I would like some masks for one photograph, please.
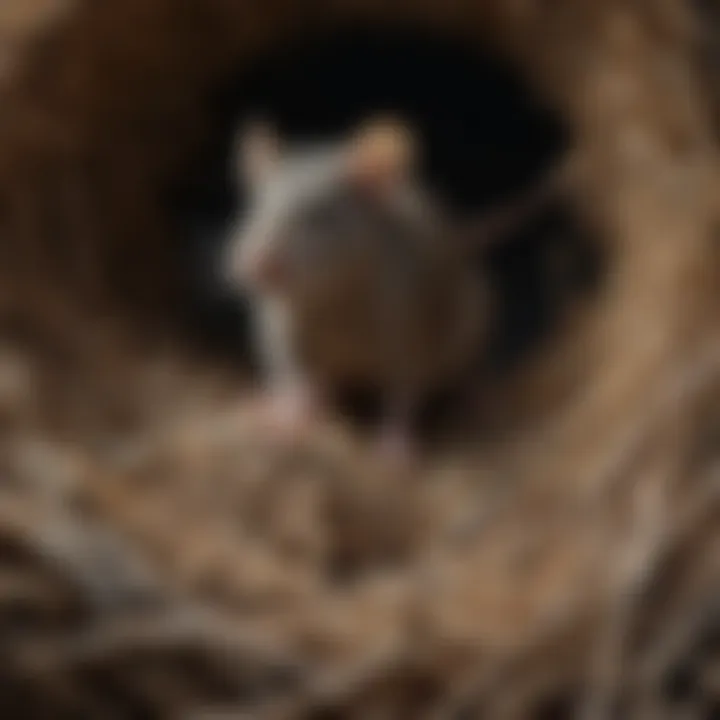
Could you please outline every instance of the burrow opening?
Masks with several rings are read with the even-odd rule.
[[[390,111],[410,120],[420,135],[424,155],[422,169],[425,182],[456,212],[477,212],[509,202],[537,183],[569,150],[572,134],[561,118],[533,94],[516,71],[491,53],[424,30],[353,27],[325,34],[306,34],[261,56],[216,84],[207,94],[213,129],[184,176],[178,179],[169,197],[170,211],[180,229],[188,271],[193,280],[193,324],[204,346],[223,355],[251,361],[246,302],[220,281],[220,260],[232,219],[242,214],[245,199],[233,176],[231,150],[238,124],[258,115],[273,121],[287,141],[337,137],[376,112]],[[593,286],[600,267],[597,248],[566,202],[549,206],[490,254],[490,278],[499,303],[488,355],[494,373],[515,367],[552,329],[564,303]]]

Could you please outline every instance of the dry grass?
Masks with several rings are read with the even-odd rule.
[[[545,352],[492,394],[499,424],[492,437],[433,457],[415,477],[393,476],[370,462],[361,443],[339,427],[314,428],[298,449],[279,446],[261,433],[238,380],[178,344],[176,309],[184,288],[173,254],[172,230],[153,204],[154,191],[179,169],[206,128],[200,98],[209,80],[285,30],[304,4],[208,2],[179,5],[161,0],[86,3],[15,70],[0,120],[0,204],[3,343],[0,356],[0,623],[7,637],[0,661],[0,706],[12,717],[494,718],[566,717],[709,718],[720,702],[718,635],[720,578],[720,347],[715,337],[718,303],[718,163],[711,107],[693,57],[696,34],[681,2],[428,2],[427,17],[484,37],[487,28],[576,128],[577,204],[604,233],[614,266],[603,295],[549,343]],[[383,13],[369,1],[329,3],[364,12]],[[397,13],[426,13],[399,3]]]

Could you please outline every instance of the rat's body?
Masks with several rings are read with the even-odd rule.
[[[284,296],[258,296],[255,301],[263,304],[264,322],[284,324],[297,362],[319,381],[325,377],[332,384],[345,382],[377,385],[389,392],[400,385],[415,386],[415,392],[438,383],[461,366],[482,333],[485,304],[480,297],[482,285],[468,263],[457,253],[451,251],[440,226],[405,217],[393,207],[378,211],[366,206],[360,198],[339,197],[341,190],[328,194],[327,203],[336,205],[338,214],[345,212],[348,228],[338,238],[337,253],[343,253],[328,268],[328,275],[319,272],[315,286]]]
[[[245,161],[255,194],[245,223],[232,249],[231,272],[249,290],[268,383],[281,401],[280,410],[307,410],[322,399],[325,390],[350,381],[379,388],[384,400],[386,424],[382,440],[406,443],[413,414],[425,396],[468,368],[483,344],[487,329],[489,297],[484,281],[462,247],[460,231],[420,189],[407,167],[407,139],[396,127],[378,125],[344,143],[280,156],[268,135],[254,138],[246,148]]]

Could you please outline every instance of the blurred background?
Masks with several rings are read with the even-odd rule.
[[[0,708],[8,717],[497,718],[712,718],[720,713],[720,349],[717,338],[719,261],[720,14],[713,2],[602,0],[472,0],[383,3],[377,0],[104,0],[2,0],[0,7],[0,633]],[[311,428],[298,447],[265,434],[249,399],[259,386],[246,299],[222,282],[222,256],[232,222],[248,205],[233,173],[232,144],[238,124],[259,114],[272,119],[291,142],[338,137],[377,111],[399,112],[417,127],[423,148],[422,181],[460,217],[504,206],[565,161],[573,170],[568,191],[520,226],[487,258],[494,310],[485,366],[429,412],[428,453],[410,476],[376,466],[354,422],[364,414],[360,398],[335,423]],[[472,413],[458,411],[460,398],[481,398]]]

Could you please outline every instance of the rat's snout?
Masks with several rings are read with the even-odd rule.
[[[274,248],[263,246],[246,246],[239,254],[236,272],[238,277],[242,283],[254,288],[266,290],[277,290],[282,286],[287,275],[285,265],[280,253]]]

